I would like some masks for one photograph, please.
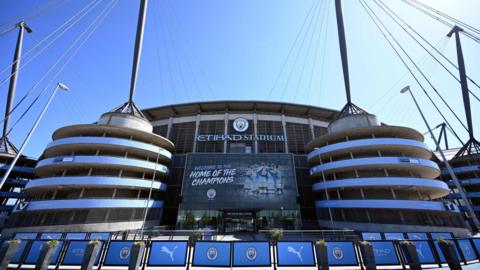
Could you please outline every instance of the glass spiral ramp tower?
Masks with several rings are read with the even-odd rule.
[[[96,123],[63,127],[54,132],[52,142],[46,147],[35,168],[35,179],[29,182],[24,190],[29,199],[20,210],[12,214],[7,223],[7,228],[1,233],[8,235],[14,232],[79,232],[136,230],[159,225],[162,213],[165,182],[169,174],[168,167],[174,145],[167,139],[152,132],[153,128],[151,124],[133,102],[140,59],[147,6],[147,0],[141,0],[139,12],[131,78],[129,100],[114,110],[103,114]]]
[[[168,140],[152,132],[152,126],[135,106],[126,104],[116,110],[103,114],[97,124],[75,125],[61,128],[54,132],[52,141],[45,149],[35,169],[36,179],[27,184],[25,192],[31,200],[23,210],[15,213],[10,218],[8,226],[18,231],[115,231],[140,229],[146,214],[145,227],[158,225],[161,215],[163,203],[164,180],[168,175],[168,165],[170,161],[173,144]]]
[[[308,144],[308,160],[311,167],[310,173],[314,183],[313,189],[317,197],[316,208],[319,225],[324,228],[336,229],[345,228],[361,231],[392,232],[409,232],[413,231],[438,232],[448,231],[460,235],[468,234],[457,205],[441,199],[449,193],[449,187],[443,182],[436,179],[441,173],[437,164],[430,160],[432,153],[423,142],[423,136],[415,130],[404,127],[382,125],[374,115],[363,112],[344,116],[331,123],[328,128],[328,134],[316,138]]]

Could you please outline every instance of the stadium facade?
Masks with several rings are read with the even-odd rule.
[[[434,179],[441,175],[438,165],[431,160],[432,154],[417,131],[408,128],[382,125],[373,115],[354,116],[338,119],[339,111],[304,105],[255,101],[216,101],[165,106],[143,110],[138,117],[113,111],[102,116],[98,123],[60,128],[53,135],[53,140],[46,148],[35,169],[36,178],[25,187],[26,194],[31,198],[27,205],[13,214],[8,221],[9,231],[117,231],[140,229],[145,209],[149,209],[146,227],[162,225],[175,229],[190,229],[211,228],[223,232],[253,232],[268,228],[301,229],[353,229],[357,231],[396,232],[451,232],[457,235],[467,236],[468,232],[458,207],[444,197],[450,193],[447,183]]]

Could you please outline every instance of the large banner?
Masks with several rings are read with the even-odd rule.
[[[182,209],[194,210],[215,209],[225,209],[254,208],[278,210],[282,208],[286,210],[297,210],[297,191],[292,154],[225,154],[209,153],[207,154],[188,154],[183,179],[182,191],[183,199]]]

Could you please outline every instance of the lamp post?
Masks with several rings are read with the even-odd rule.
[[[459,182],[458,179],[454,173],[453,170],[439,145],[439,143],[429,125],[414,95],[409,86],[405,86],[399,93],[404,93],[409,92],[428,130],[431,137],[435,144],[446,167],[448,172],[458,191],[462,199],[465,203],[466,208],[468,213],[471,217],[476,229],[480,229],[480,223],[471,205],[464,192],[462,187]]]
[[[68,86],[62,83],[57,83],[56,87],[50,96],[49,100],[47,102],[43,108],[41,112],[37,118],[34,124],[27,135],[18,152],[10,165],[8,169],[3,176],[1,181],[0,182],[0,189],[2,188],[5,182],[22,153],[28,142],[43,116],[48,108],[54,97],[58,89],[63,89],[61,90],[67,91],[69,90]]]

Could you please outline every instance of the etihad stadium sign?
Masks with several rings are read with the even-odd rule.
[[[262,141],[283,142],[287,140],[286,136],[282,135],[243,135],[237,134],[231,135],[227,134],[223,134],[221,135],[200,135],[196,136],[195,140],[200,142],[221,141]]]

